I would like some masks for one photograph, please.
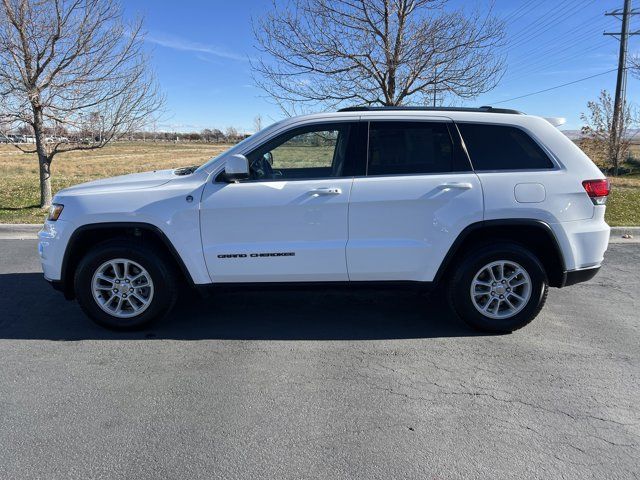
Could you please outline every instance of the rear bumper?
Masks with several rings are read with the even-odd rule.
[[[560,288],[573,285],[591,280],[599,271],[601,267],[599,266],[569,271],[565,271],[563,274],[563,279]]]
[[[567,272],[589,269],[600,266],[604,258],[604,254],[607,249],[610,235],[610,228],[604,220],[605,206],[597,206],[592,219],[549,224],[555,234],[562,251],[564,262],[564,267]]]

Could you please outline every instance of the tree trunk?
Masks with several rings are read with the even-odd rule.
[[[33,107],[34,117],[34,121],[33,126],[39,165],[40,189],[40,208],[48,208],[52,202],[52,191],[50,178],[51,174],[50,170],[51,158],[47,153],[45,147],[45,140],[43,132],[43,119],[42,110],[37,107]]]
[[[40,208],[47,208],[51,205],[52,201],[52,191],[50,177],[50,160],[47,156],[43,157],[38,152],[39,160],[40,190]]]
[[[619,172],[619,168],[621,148],[620,145],[621,139],[618,135],[616,138],[616,142],[614,145],[613,168],[614,166],[613,172],[613,176],[618,176]],[[617,134],[620,135],[621,131]]]

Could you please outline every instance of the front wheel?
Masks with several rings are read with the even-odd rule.
[[[496,244],[481,248],[467,256],[457,265],[449,286],[449,303],[461,319],[476,329],[492,332],[510,332],[523,327],[532,321],[541,310],[546,300],[548,289],[546,274],[543,267],[535,255],[523,247],[513,244]]]
[[[174,272],[166,258],[161,253],[137,243],[123,240],[115,240],[98,245],[81,260],[76,271],[74,286],[78,301],[87,315],[102,326],[114,329],[134,329],[139,328],[165,315],[174,305],[177,295]]]

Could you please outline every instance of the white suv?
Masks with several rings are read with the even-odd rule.
[[[199,167],[134,174],[82,184],[59,192],[40,235],[39,249],[45,277],[68,298],[77,298],[84,311],[97,322],[111,328],[135,328],[166,314],[174,304],[180,282],[196,287],[274,283],[318,286],[363,284],[420,286],[444,285],[453,310],[470,325],[487,331],[511,331],[529,323],[545,303],[548,287],[562,287],[592,278],[598,271],[608,244],[610,229],[603,219],[609,184],[600,171],[574,143],[545,119],[484,106],[478,109],[378,108],[352,108],[333,113],[291,118],[274,124]]]

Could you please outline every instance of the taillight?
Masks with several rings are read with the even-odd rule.
[[[582,184],[589,197],[590,197],[594,205],[604,205],[611,190],[610,183],[608,179],[599,179],[597,180],[587,180],[582,182]]]

